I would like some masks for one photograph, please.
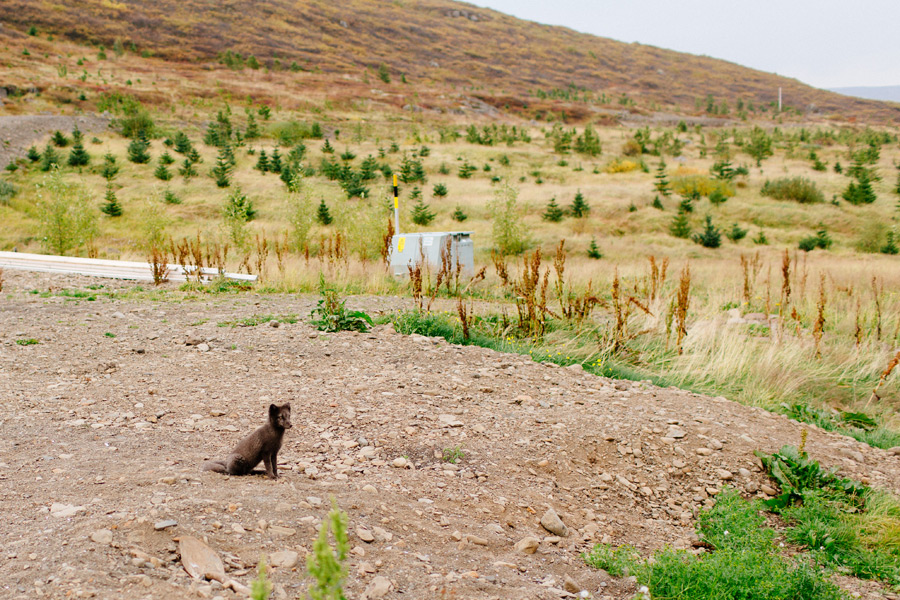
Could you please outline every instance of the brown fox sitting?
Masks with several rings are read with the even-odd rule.
[[[260,461],[264,463],[266,475],[272,479],[277,479],[277,455],[281,447],[285,430],[293,427],[290,420],[291,412],[290,403],[280,406],[270,405],[268,411],[268,422],[240,441],[224,461],[206,461],[201,468],[205,471],[211,471],[233,475],[246,475],[252,473],[261,473],[261,471],[253,471]]]

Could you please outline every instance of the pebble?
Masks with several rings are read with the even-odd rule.
[[[557,535],[564,537],[568,536],[568,530],[566,526],[553,508],[549,508],[544,514],[540,521],[541,526],[548,531]]]
[[[761,486],[760,484],[760,490],[764,493],[769,496],[774,496],[778,493],[775,489],[770,486],[766,484],[762,484]]]
[[[392,582],[384,576],[376,576],[366,588],[362,596],[363,600],[367,600],[381,598],[387,595],[394,587]]]
[[[664,437],[675,439],[681,439],[685,437],[686,433],[680,426],[670,425],[667,432]]]
[[[579,592],[583,589],[581,585],[573,578],[570,575],[566,574],[564,578],[564,587],[565,591],[575,594]]]
[[[203,352],[207,352],[210,350],[210,346],[206,343],[202,343],[197,345],[197,347],[198,351]]]
[[[733,479],[733,475],[730,471],[723,469],[717,469],[716,473],[719,478],[724,481],[729,481]]]
[[[713,450],[722,450],[723,446],[722,442],[716,439],[710,439],[707,443],[707,447]]]
[[[709,456],[713,454],[713,450],[710,449],[705,447],[701,447],[696,449],[696,453],[701,456]]]
[[[164,530],[168,528],[173,527],[177,525],[177,521],[171,519],[159,521],[154,524],[154,529],[158,531]]]
[[[287,537],[296,534],[296,529],[277,525],[269,525],[268,532],[274,535],[279,536]]]
[[[281,551],[273,553],[270,557],[270,564],[274,567],[290,569],[297,565],[299,561],[299,555],[296,551]]]
[[[50,514],[57,518],[66,518],[75,516],[77,514],[86,510],[84,506],[76,506],[69,504],[53,503],[50,508]]]
[[[865,460],[863,454],[857,451],[853,450],[849,448],[842,448],[838,451],[845,456],[848,457],[857,462],[864,462]]]
[[[100,529],[95,531],[91,534],[90,539],[94,542],[100,544],[110,544],[113,539],[113,534],[111,530],[105,529]]]
[[[362,489],[364,491],[372,494],[377,493],[377,490],[374,486],[370,484],[366,484]]]
[[[363,541],[367,543],[371,543],[375,541],[375,538],[373,534],[369,529],[362,527],[357,527],[356,532],[357,536]]]
[[[515,550],[524,554],[534,554],[538,549],[540,542],[537,538],[529,536],[522,539],[515,544]]]
[[[398,457],[392,462],[392,466],[396,468],[406,468],[410,462],[406,458],[402,457]]]

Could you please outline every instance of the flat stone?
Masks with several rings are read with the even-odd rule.
[[[93,542],[106,545],[111,543],[113,539],[113,534],[111,530],[105,529],[95,530],[91,535],[90,538]]]
[[[286,537],[296,534],[296,529],[277,525],[269,525],[268,532],[275,536]]]
[[[565,591],[575,594],[579,593],[583,589],[581,585],[573,579],[570,575],[566,574],[564,578],[564,587]]]
[[[529,536],[522,539],[515,544],[515,550],[524,554],[534,554],[538,549],[540,542],[537,538]]]
[[[762,484],[761,486],[760,484],[760,490],[765,494],[769,496],[774,496],[778,493],[775,489],[770,486],[766,484]]]
[[[177,525],[177,521],[171,519],[159,521],[154,524],[154,530],[160,531]]]
[[[713,450],[710,449],[705,447],[701,447],[696,449],[696,453],[701,456],[709,456],[713,454]]]
[[[75,506],[70,504],[53,503],[50,508],[50,515],[57,518],[67,518],[75,516],[77,514],[86,510],[84,506]]]
[[[371,543],[375,541],[375,537],[371,530],[363,527],[357,527],[356,532],[357,536],[363,541],[367,543]]]
[[[568,536],[568,530],[566,526],[553,508],[549,508],[541,518],[540,523],[542,527],[551,533],[564,537]]]
[[[664,437],[675,439],[681,439],[686,436],[686,432],[681,427],[674,425],[670,425]]]
[[[393,583],[385,577],[381,576],[376,576],[366,588],[362,596],[363,600],[370,600],[384,597],[394,588]]]
[[[192,536],[182,536],[179,541],[179,551],[185,571],[195,579],[206,579],[218,581],[224,584],[225,578],[224,564],[216,552],[202,541]]]
[[[722,442],[716,439],[710,439],[707,443],[707,447],[713,450],[722,450],[723,446]]]
[[[368,493],[372,494],[377,493],[377,490],[374,485],[368,484],[364,486],[363,486],[362,490]]]
[[[279,568],[292,568],[298,564],[299,560],[299,553],[292,551],[281,551],[273,553],[270,557],[270,562],[271,566]]]
[[[733,475],[730,471],[723,469],[717,469],[716,473],[719,478],[724,481],[729,481],[733,479]]]

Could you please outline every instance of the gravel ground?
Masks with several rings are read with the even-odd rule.
[[[610,380],[485,349],[450,345],[441,339],[398,335],[387,325],[366,334],[320,334],[305,322],[316,298],[241,294],[169,302],[75,298],[59,295],[61,290],[128,291],[134,283],[7,271],[0,304],[0,561],[3,598],[240,598],[244,594],[186,575],[176,542],[184,535],[204,540],[225,562],[227,578],[248,586],[261,555],[268,558],[277,599],[305,597],[304,560],[332,498],[349,515],[351,551],[347,589],[350,598],[554,599],[577,595],[597,599],[627,598],[634,593],[632,584],[586,567],[578,555],[597,542],[629,543],[646,552],[663,546],[692,547],[694,515],[728,483],[761,498],[767,483],[752,452],[799,443],[801,426],[782,417],[728,401],[642,383]],[[268,404],[290,402],[294,422],[279,456],[281,478],[231,477],[199,471],[203,460],[224,456],[237,440],[262,423]],[[900,457],[808,426],[810,454],[845,474],[897,491],[900,487]],[[222,327],[218,323],[259,314],[297,314],[301,320],[293,324]],[[376,312],[409,304],[392,298],[350,298],[348,306]],[[844,578],[840,584],[866,598],[884,598],[877,585]],[[552,508],[566,529],[550,532],[539,523]],[[537,550],[529,555],[515,546],[528,537]],[[455,464],[441,459],[453,448],[464,454]]]
[[[60,130],[68,136],[76,124],[83,133],[96,133],[105,131],[109,127],[110,117],[103,115],[85,115],[77,116],[51,115],[23,115],[21,116],[0,116],[0,169],[4,168],[8,163],[18,158],[23,158],[28,148],[56,130]]]

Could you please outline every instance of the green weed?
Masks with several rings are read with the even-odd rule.
[[[286,324],[291,324],[296,323],[298,319],[296,314],[277,315],[267,314],[260,314],[240,319],[225,321],[216,324],[220,327],[251,327],[256,326],[273,321]]]

